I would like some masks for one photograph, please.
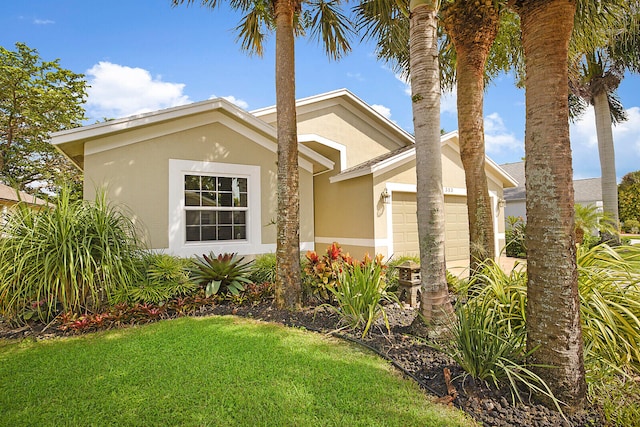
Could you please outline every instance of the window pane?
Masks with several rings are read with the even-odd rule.
[[[216,177],[206,176],[204,176],[200,179],[202,179],[202,190],[213,191],[217,190],[216,189]]]
[[[218,240],[232,240],[233,236],[232,235],[232,227],[230,226],[222,226],[218,227]]]
[[[232,212],[230,211],[219,211],[218,214],[218,224],[232,224]]]
[[[218,177],[218,191],[232,191],[232,184],[233,178],[227,177]]]
[[[196,226],[187,226],[186,229],[186,240],[189,241],[200,241],[200,227]]]
[[[216,193],[212,192],[204,192],[203,190],[202,195],[202,206],[217,206],[216,199]]]
[[[240,200],[234,200],[234,205],[237,207],[247,207],[247,194],[240,194],[239,199]]]
[[[234,226],[234,239],[237,240],[242,240],[246,239],[246,227],[244,226]]]
[[[185,178],[185,189],[188,190],[199,190],[200,188],[200,178],[199,176],[191,175],[186,175]]]
[[[245,178],[236,178],[237,186],[238,190],[242,193],[246,193],[247,191],[247,179]]]
[[[217,240],[216,233],[216,227],[214,226],[203,226],[202,229],[202,240],[204,241]]]
[[[187,211],[186,214],[186,222],[187,226],[199,225],[200,223],[200,212],[198,211]]]
[[[219,206],[224,207],[232,207],[232,194],[230,193],[220,193],[219,192],[218,197]]]
[[[233,214],[233,224],[238,225],[246,225],[246,212],[244,211],[234,211]]]
[[[200,206],[200,193],[198,192],[186,191],[185,194],[185,206]]]
[[[216,223],[216,212],[214,211],[200,211],[201,219],[203,225],[215,225]]]

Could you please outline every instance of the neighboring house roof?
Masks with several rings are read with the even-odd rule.
[[[33,205],[47,205],[47,202],[23,191],[19,191],[17,195],[15,188],[0,183],[0,202],[5,202],[16,203],[20,201]]]
[[[368,161],[345,170],[339,174],[330,178],[330,182],[337,182],[362,176],[369,174],[374,174],[382,173],[400,166],[410,161],[415,160],[415,144],[400,148],[391,152],[383,154]],[[485,162],[489,169],[494,171],[500,178],[505,188],[513,187],[518,184],[514,179],[490,158],[485,157]],[[457,143],[458,135],[457,130],[446,134],[441,137],[441,142],[443,146],[448,144],[452,146],[455,150],[459,152],[459,147]]]
[[[348,90],[344,88],[296,100],[296,105],[298,114],[315,111],[324,108],[338,104],[342,105],[363,118],[363,120],[377,123],[380,131],[385,134],[400,147],[413,144],[414,140],[413,136],[408,132],[373,108],[358,97]],[[275,122],[276,105],[263,108],[251,111],[251,114],[268,122]]]
[[[576,203],[593,203],[602,201],[602,197],[601,178],[590,178],[586,179],[573,180],[574,190],[574,199]],[[505,200],[510,201],[525,200],[526,196],[525,181],[525,167],[524,160],[520,162],[509,163],[500,165],[500,166],[518,181],[518,186],[514,188],[505,189],[504,196]]]
[[[222,98],[213,99],[123,118],[53,133],[50,142],[65,154],[81,169],[84,165],[85,143],[91,140],[115,135],[133,130],[205,113],[218,112],[231,119],[242,123],[243,127],[233,126],[234,130],[250,134],[251,139],[263,145],[275,153],[277,149],[277,136],[276,129],[253,115]],[[299,145],[299,153],[307,158],[310,163],[320,165],[324,170],[333,169],[334,163],[305,146]],[[110,149],[135,143],[140,141],[130,137],[120,139],[117,143],[107,142],[103,149]],[[226,120],[231,125],[232,121]]]

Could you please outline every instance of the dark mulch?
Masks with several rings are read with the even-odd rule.
[[[368,336],[362,340],[358,334],[339,328],[337,316],[328,309],[323,307],[309,308],[294,312],[276,309],[269,301],[262,304],[235,306],[226,303],[203,307],[194,315],[225,315],[230,314],[288,325],[332,335],[366,346],[389,360],[405,374],[415,380],[430,393],[436,395],[443,404],[452,404],[462,409],[485,426],[522,426],[540,427],[573,426],[603,426],[598,411],[594,408],[587,413],[583,413],[564,418],[558,412],[532,402],[512,404],[510,392],[503,390],[496,390],[464,378],[462,370],[444,354],[430,347],[422,340],[411,334],[411,324],[417,314],[414,310],[391,306],[386,307],[391,327],[391,334],[380,324],[374,326]],[[32,337],[38,339],[77,334],[60,330],[57,324],[46,325],[35,323],[16,329],[8,328],[0,319],[0,338],[21,338]],[[447,382],[445,371],[450,371],[451,382]]]

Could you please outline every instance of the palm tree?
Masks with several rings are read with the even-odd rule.
[[[554,369],[538,368],[538,374],[551,386],[556,397],[565,402],[571,411],[584,408],[586,389],[578,294],[573,200],[574,196],[569,133],[568,72],[568,49],[576,11],[576,2],[571,0],[516,0],[514,6],[521,19],[522,40],[525,58],[526,116],[525,153],[527,228],[526,246],[527,250],[527,347],[535,350],[531,359],[539,365],[555,366]]]
[[[492,208],[485,168],[485,151],[483,115],[485,65],[491,48],[498,33],[500,7],[491,0],[483,0],[478,6],[476,2],[465,0],[456,0],[442,5],[442,16],[445,30],[452,41],[455,48],[456,60],[455,67],[458,92],[464,96],[457,96],[458,122],[461,160],[464,167],[466,183],[470,249],[470,271],[472,275],[485,260],[495,258],[494,232]]]
[[[347,18],[338,9],[343,0],[229,0],[229,6],[246,14],[237,28],[242,42],[242,49],[262,55],[265,31],[275,28],[276,36],[276,100],[278,152],[277,193],[278,197],[277,232],[276,304],[280,307],[297,308],[301,303],[299,220],[299,183],[297,126],[295,92],[295,66],[294,41],[296,35],[304,35],[307,29],[313,37],[322,41],[326,52],[330,58],[337,59],[350,50],[348,39],[351,27]],[[200,3],[212,9],[223,2],[216,0],[171,0],[173,5]],[[303,11],[303,5],[309,9]]]
[[[640,73],[640,32],[638,26],[640,19],[640,13],[637,0],[634,5],[628,4],[628,12],[616,15],[616,21],[608,28],[594,28],[588,38],[603,38],[603,43],[594,47],[591,42],[574,60],[570,82],[571,91],[580,100],[594,106],[599,156],[601,166],[603,207],[615,229],[619,231],[619,221],[615,156],[612,125],[628,119],[616,91],[626,71]],[[618,233],[607,233],[603,240],[612,240],[619,244],[620,238]]]
[[[391,2],[387,0],[365,0],[358,6],[359,26],[366,29],[367,33],[379,41],[379,48],[388,50],[389,58],[399,52],[405,52],[404,56],[398,59],[399,64],[407,61],[410,76],[416,153],[417,203],[417,215],[421,270],[421,313],[427,323],[441,323],[447,320],[452,310],[446,282],[444,200],[442,173],[440,133],[440,91],[437,22],[439,0],[415,0],[403,2]],[[407,45],[409,50],[406,56]]]

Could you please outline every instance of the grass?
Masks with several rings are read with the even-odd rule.
[[[466,426],[474,423],[456,410],[432,404],[415,383],[402,378],[384,361],[360,349],[317,334],[231,317],[183,318],[130,329],[110,331],[74,338],[42,341],[0,342],[0,425],[64,425],[279,426],[398,426],[418,425],[439,426]]]

